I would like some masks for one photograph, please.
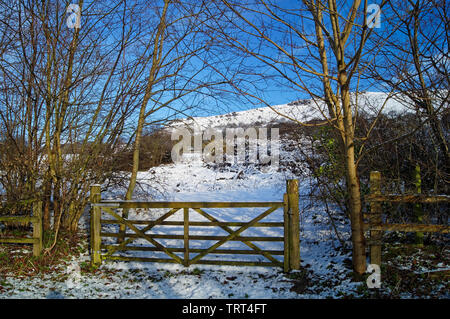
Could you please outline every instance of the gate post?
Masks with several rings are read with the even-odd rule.
[[[91,264],[94,266],[100,266],[102,261],[101,260],[100,250],[101,240],[100,231],[101,233],[101,225],[100,221],[101,217],[101,208],[97,206],[91,206],[91,241],[90,239],[91,246]],[[100,185],[92,185],[90,188],[90,202],[93,204],[101,202],[101,189]]]
[[[43,234],[42,213],[42,201],[38,201],[33,203],[33,215],[36,219],[37,220],[33,222],[33,237],[35,241],[33,245],[33,256],[40,256],[43,248]]]
[[[289,213],[289,206],[288,195],[286,192],[283,197],[284,220],[284,272],[288,272],[291,270],[290,265],[290,244],[291,238],[290,240]]]
[[[189,208],[185,208],[183,209],[184,213],[184,266],[187,267],[189,266]]]
[[[297,178],[292,180],[287,180],[286,187],[287,199],[288,205],[287,216],[288,224],[284,226],[287,227],[288,235],[288,240],[289,244],[287,249],[289,250],[288,254],[289,258],[289,269],[296,270],[300,269],[300,250],[299,209],[299,197],[298,182]]]
[[[380,226],[382,221],[381,218],[381,202],[371,200],[370,204],[370,208],[369,221],[370,229],[369,233],[370,239],[370,264],[376,264],[381,266],[381,249],[382,231],[374,230],[371,228],[374,226]],[[381,195],[381,173],[377,171],[370,171],[370,192],[371,196],[375,197]]]

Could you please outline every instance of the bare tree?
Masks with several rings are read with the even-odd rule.
[[[368,46],[368,40],[375,29],[370,27],[378,21],[368,21],[366,13],[368,8],[368,1],[303,1],[298,5],[262,0],[249,3],[238,1],[219,0],[210,6],[211,17],[219,17],[210,26],[211,32],[219,33],[222,44],[230,52],[241,58],[245,63],[234,65],[241,70],[241,77],[232,79],[224,75],[239,93],[270,107],[265,96],[254,92],[261,88],[262,84],[283,86],[313,99],[317,110],[322,115],[322,121],[311,124],[290,118],[303,126],[327,125],[332,127],[341,152],[348,199],[348,206],[351,223],[353,250],[353,268],[359,274],[366,272],[365,241],[363,233],[362,206],[360,187],[357,167],[358,161],[357,143],[364,143],[370,134],[370,129],[362,136],[355,135],[358,110],[358,98],[357,93],[360,88],[361,75],[364,71],[363,63],[370,63],[372,57],[376,54],[375,45]],[[279,115],[289,116],[274,109]],[[376,118],[370,127],[377,125]],[[378,8],[384,7],[384,0]]]
[[[18,0],[14,2],[1,1],[0,26],[2,32],[0,51],[0,120],[2,124],[0,147],[4,150],[0,159],[2,191],[11,203],[21,201],[27,204],[35,200],[44,200],[44,228],[50,231],[53,211],[53,231],[57,234],[61,227],[73,231],[77,229],[79,218],[85,209],[90,183],[101,183],[114,176],[113,157],[122,149],[132,147],[134,152],[129,186],[126,198],[132,197],[139,168],[140,146],[143,131],[151,125],[164,122],[178,114],[198,105],[198,98],[191,98],[192,93],[211,94],[211,83],[218,84],[206,73],[207,65],[197,56],[208,52],[211,38],[204,36],[202,25],[205,18],[204,5],[198,2],[101,0],[87,2],[81,1],[74,7],[68,2]]]
[[[77,228],[79,218],[86,207],[89,184],[101,182],[110,176],[112,167],[106,167],[107,159],[113,155],[126,126],[126,119],[132,115],[139,97],[139,86],[140,76],[147,62],[133,52],[133,47],[139,46],[140,31],[131,23],[129,14],[135,4],[130,5],[125,1],[94,1],[83,7],[83,1],[79,1],[80,26],[72,28],[68,20],[71,14],[67,10],[69,4],[50,1],[36,2],[23,0],[12,3],[2,2],[2,20],[6,39],[11,44],[2,50],[0,66],[3,87],[0,94],[0,119],[3,125],[2,143],[14,149],[15,155],[0,162],[5,177],[1,180],[5,192],[7,197],[16,194],[26,200],[44,200],[44,223],[47,230],[50,226],[50,212],[53,211],[55,233],[61,226],[74,232]],[[18,175],[25,186],[8,182],[14,174]]]
[[[438,151],[442,164],[435,162],[438,178],[448,182],[448,173],[450,166],[450,158],[448,144],[442,124],[449,107],[450,92],[449,87],[449,28],[448,17],[450,8],[447,1],[411,1],[389,1],[389,8],[393,13],[393,19],[387,22],[387,27],[393,30],[392,36],[385,39],[386,43],[380,53],[377,63],[368,68],[368,75],[386,87],[397,92],[396,98],[406,106],[414,110],[431,131],[431,141]]]
[[[147,75],[144,81],[144,92],[139,103],[137,122],[133,134],[133,157],[130,177],[125,199],[131,200],[136,186],[141,152],[141,144],[144,129],[156,123],[164,123],[180,114],[186,114],[187,110],[191,110],[198,104],[189,99],[193,96],[210,95],[214,87],[221,85],[223,81],[217,81],[209,75],[211,73],[207,64],[202,61],[212,45],[211,38],[205,35],[202,22],[209,17],[205,13],[205,8],[204,4],[194,1],[179,2],[170,0],[165,0],[160,11],[154,2],[153,11],[157,13],[157,21],[154,25],[154,31],[148,34],[142,34],[142,39],[151,44],[143,56],[148,56],[149,61]],[[123,238],[126,227],[122,224],[120,242]],[[126,217],[129,212],[125,210],[122,214]],[[164,112],[164,116],[156,115]]]

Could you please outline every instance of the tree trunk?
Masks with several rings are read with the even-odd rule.
[[[352,257],[354,271],[359,274],[365,273],[366,269],[366,264],[365,241],[363,230],[362,208],[361,201],[360,186],[357,171],[357,166],[355,160],[355,154],[353,116],[351,108],[349,89],[345,70],[341,70],[339,79],[342,97],[341,96],[344,119],[344,143],[345,148],[344,152],[345,156],[346,181],[349,200],[349,207],[351,223],[352,237]]]
[[[164,33],[166,26],[165,20],[168,6],[169,6],[170,0],[165,0],[162,14],[154,42],[152,63],[147,83],[145,94],[141,105],[137,127],[135,133],[136,133],[135,138],[133,154],[133,164],[129,184],[125,198],[127,200],[131,200],[136,185],[139,166],[140,148],[143,130],[146,119],[146,111],[147,105],[153,93],[153,86],[156,80],[157,74],[161,67],[161,62],[164,39]],[[117,241],[119,243],[123,242],[126,230],[126,225],[120,225],[119,234]],[[122,214],[123,218],[128,218],[128,210],[124,209]]]
[[[347,188],[349,195],[349,207],[351,219],[352,241],[353,267],[355,272],[359,274],[365,273],[366,269],[365,239],[364,236],[363,229],[362,210],[359,180],[357,174],[357,168],[355,164],[353,141],[351,145],[347,145],[346,160],[346,170]]]

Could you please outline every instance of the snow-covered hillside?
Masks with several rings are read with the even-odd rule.
[[[299,100],[291,103],[253,109],[229,113],[221,115],[216,115],[204,117],[194,117],[174,121],[168,126],[174,128],[186,126],[203,130],[211,127],[216,128],[258,126],[280,122],[288,122],[295,120],[303,122],[307,122],[316,119],[323,119],[323,114],[328,114],[327,110],[323,102],[310,100]],[[376,115],[380,109],[386,114],[393,113],[400,114],[412,111],[396,99],[383,92],[367,92],[356,95],[352,95],[352,102],[355,108],[357,106],[358,112],[363,112],[370,115]]]

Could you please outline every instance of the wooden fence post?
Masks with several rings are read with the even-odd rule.
[[[284,221],[284,272],[289,272],[291,268],[290,267],[290,260],[289,256],[290,250],[290,244],[289,244],[291,240],[290,238],[289,215],[289,206],[288,195],[286,192],[283,197]]]
[[[290,269],[296,270],[300,269],[300,245],[299,222],[299,199],[298,180],[294,179],[295,180],[287,180],[287,187],[288,210],[288,214],[289,248],[289,261]]]
[[[184,208],[184,266],[187,267],[189,266],[189,208]]]
[[[33,256],[40,256],[42,252],[43,246],[43,234],[42,213],[42,203],[43,202],[39,201],[33,203],[33,217],[37,218],[33,223],[33,237],[35,241],[33,245]]]
[[[94,266],[100,266],[102,262],[100,252],[101,238],[100,234],[101,230],[101,225],[100,221],[101,217],[101,208],[97,206],[93,206],[91,209],[91,264]],[[101,189],[100,185],[92,185],[90,188],[90,202],[93,204],[101,202]]]
[[[371,201],[370,204],[369,225],[370,227],[370,264],[376,264],[381,266],[381,252],[382,230],[372,230],[372,226],[381,226],[382,221],[381,214],[382,213],[381,206],[381,202],[375,201]],[[370,174],[370,190],[371,196],[381,196],[381,173],[377,171],[372,171]]]
[[[421,174],[420,165],[416,164],[414,172],[414,180],[415,192],[416,194],[420,194],[422,193],[421,188],[422,183],[421,178]],[[422,204],[420,203],[415,203],[413,209],[416,220],[419,224],[423,224],[423,211]],[[420,247],[422,247],[424,242],[424,233],[422,232],[416,232],[415,235],[415,240],[416,244]]]

